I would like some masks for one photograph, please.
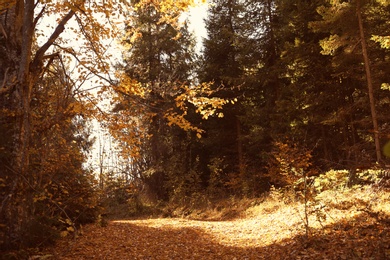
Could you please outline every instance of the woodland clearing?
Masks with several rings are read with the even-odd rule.
[[[390,193],[383,191],[379,192],[369,188],[361,190],[350,190],[340,194],[330,193],[321,200],[321,214],[317,211],[310,211],[309,218],[310,233],[308,237],[305,236],[305,228],[303,220],[303,204],[295,202],[291,203],[282,200],[268,199],[241,212],[240,217],[226,220],[196,220],[188,218],[158,218],[127,220],[112,220],[104,227],[94,224],[85,226],[77,237],[63,239],[47,251],[39,253],[41,257],[57,259],[390,259],[390,208],[387,203]]]

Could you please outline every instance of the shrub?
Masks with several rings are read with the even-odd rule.
[[[319,193],[328,190],[342,189],[346,187],[348,183],[349,177],[349,171],[345,170],[331,170],[323,174],[322,174],[314,179],[314,183],[313,183],[315,190]]]

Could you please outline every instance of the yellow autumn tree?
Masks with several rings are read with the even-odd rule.
[[[135,6],[120,0],[97,1],[83,0],[72,0],[66,1],[0,0],[0,40],[1,44],[0,73],[0,93],[2,114],[1,121],[7,123],[3,133],[7,132],[11,140],[0,150],[7,149],[7,158],[5,167],[1,171],[1,227],[7,227],[1,230],[1,235],[7,243],[7,247],[21,243],[24,238],[23,228],[29,225],[35,210],[33,204],[42,201],[43,196],[36,196],[37,187],[44,190],[47,199],[52,192],[47,191],[40,176],[49,176],[60,160],[70,167],[82,168],[79,159],[73,160],[59,155],[55,160],[42,156],[44,146],[37,149],[40,129],[58,129],[52,137],[56,143],[63,147],[65,154],[71,154],[73,148],[78,149],[72,142],[68,143],[60,130],[63,123],[68,121],[68,126],[74,125],[73,121],[76,115],[93,115],[91,108],[97,102],[87,95],[87,89],[117,84],[112,77],[110,56],[108,49],[117,36],[121,21]],[[69,103],[58,100],[46,101],[38,100],[36,93],[50,93],[40,90],[56,83],[41,84],[43,79],[50,77],[54,64],[60,64],[65,69],[58,80],[64,87],[69,86],[72,90],[64,100],[74,100]],[[194,2],[190,0],[176,3],[172,1],[151,1],[162,11],[164,19],[174,21],[176,17],[170,17],[170,9],[175,8],[183,10]],[[37,104],[47,104],[47,114],[36,110]],[[36,170],[36,158],[44,159],[42,165]],[[51,202],[56,202],[59,210],[61,201],[53,198]],[[44,114],[49,118],[38,118]],[[150,1],[138,1],[142,4]],[[81,103],[73,98],[80,98]],[[92,101],[88,105],[85,101]],[[60,185],[56,189],[63,189]],[[71,194],[70,189],[65,190]],[[46,169],[41,167],[46,164]],[[81,158],[80,154],[75,156]]]

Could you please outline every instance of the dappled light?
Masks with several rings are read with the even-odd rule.
[[[47,254],[62,256],[58,259],[87,259],[91,256],[98,258],[121,259],[127,258],[142,259],[148,258],[155,259],[292,259],[346,259],[359,258],[384,259],[390,256],[390,228],[389,224],[390,211],[382,208],[379,214],[371,214],[356,206],[347,206],[340,203],[339,208],[330,208],[326,213],[328,218],[321,221],[316,220],[316,214],[311,215],[310,221],[312,224],[309,238],[305,238],[302,217],[302,205],[298,203],[288,204],[272,200],[268,200],[258,205],[251,207],[242,213],[242,217],[231,220],[208,221],[179,218],[158,218],[131,220],[118,220],[110,221],[106,227],[91,225],[84,228],[81,235],[77,239],[59,243],[57,247]]]
[[[390,0],[334,0],[299,1],[283,0],[133,0],[0,0],[0,260],[61,259],[342,259],[390,259],[390,65]]]

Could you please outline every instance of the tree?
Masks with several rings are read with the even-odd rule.
[[[381,163],[382,159],[381,152],[381,148],[379,140],[379,133],[376,108],[376,103],[374,97],[374,91],[371,73],[371,68],[370,61],[368,55],[366,39],[364,31],[364,27],[362,17],[361,5],[361,1],[357,0],[356,5],[356,11],[358,20],[360,37],[362,52],[364,63],[366,75],[367,84],[368,88],[368,93],[370,104],[371,115],[372,119],[374,134],[374,138],[376,154],[376,161]]]
[[[375,100],[374,91],[379,91],[379,84],[374,82],[381,81],[382,75],[380,70],[387,62],[383,59],[384,51],[381,55],[377,47],[368,41],[368,36],[380,31],[385,34],[385,29],[381,26],[382,21],[388,17],[388,11],[385,7],[375,3],[368,3],[362,4],[358,1],[346,2],[335,1],[330,4],[319,7],[318,11],[321,15],[323,20],[311,23],[312,28],[318,32],[323,32],[327,31],[331,33],[331,37],[323,39],[320,43],[323,49],[322,53],[326,55],[332,55],[334,68],[339,72],[334,74],[340,77],[341,82],[347,82],[349,79],[349,85],[355,85],[355,90],[351,90],[351,97],[352,101],[357,108],[356,95],[358,92],[363,93],[361,87],[363,86],[362,75],[364,75],[368,86],[368,94],[369,106],[371,113],[371,122],[373,127],[376,161],[381,162],[380,129],[383,125],[381,118],[376,111],[380,108]],[[352,134],[354,140],[358,140],[361,135],[358,130]],[[376,67],[379,70],[375,73],[369,59],[375,60]],[[355,48],[360,44],[362,48]],[[367,124],[362,127],[368,129]],[[352,97],[353,91],[356,97]],[[356,128],[357,124],[355,124],[352,128]],[[371,53],[369,58],[368,50]]]
[[[77,92],[80,96],[85,95],[79,88],[93,76],[98,79],[96,84],[103,85],[117,84],[110,77],[109,57],[105,40],[116,38],[115,19],[119,18],[129,6],[122,1],[104,1],[103,3],[81,0],[59,2],[53,1],[36,2],[32,0],[16,1],[1,1],[0,6],[0,36],[2,56],[0,70],[0,98],[6,102],[0,106],[8,113],[0,119],[8,124],[9,129],[4,129],[12,136],[12,140],[4,143],[4,148],[10,149],[6,157],[7,167],[2,174],[1,181],[6,183],[2,197],[0,215],[7,215],[6,219],[12,222],[8,227],[7,234],[15,238],[15,240],[7,240],[11,246],[19,243],[23,238],[22,228],[27,226],[35,212],[34,203],[40,201],[34,195],[37,190],[34,183],[42,184],[37,186],[45,190],[46,181],[42,181],[41,173],[47,176],[58,161],[62,156],[57,153],[57,160],[48,160],[41,158],[48,169],[40,168],[36,171],[36,163],[41,154],[51,150],[52,145],[65,146],[66,161],[70,166],[62,168],[77,173],[81,179],[71,181],[81,181],[82,185],[89,186],[91,180],[84,178],[82,166],[83,157],[71,136],[77,133],[71,128],[76,126],[77,114],[91,114],[88,103],[74,102],[71,96]],[[57,62],[62,63],[60,76],[53,84],[58,84],[61,91],[66,97],[63,103],[52,100],[43,101],[39,98],[51,96],[49,89],[52,85],[44,80],[52,79],[50,72]],[[174,22],[176,17],[170,15],[171,10],[184,10],[193,1],[162,1],[154,4],[164,13],[161,18]],[[37,140],[41,132],[48,134],[52,139],[47,146],[38,147],[43,140]],[[44,23],[54,16],[59,17],[48,36]],[[76,64],[76,75],[69,76],[69,69],[65,68],[71,61]],[[64,27],[76,37],[72,41],[67,40]],[[45,116],[52,117],[46,123],[36,119]],[[47,111],[41,111],[44,102],[49,102]],[[57,128],[64,124],[63,133]],[[78,46],[71,45],[76,41],[80,41]],[[141,5],[149,1],[140,1]],[[68,179],[63,181],[71,185]],[[60,169],[53,168],[53,173]],[[53,128],[59,131],[50,132]],[[51,203],[57,200],[50,198]]]
[[[242,55],[247,43],[239,32],[242,26],[239,15],[244,14],[244,6],[238,1],[229,1],[213,1],[209,10],[209,14],[206,20],[206,27],[208,35],[203,43],[204,47],[202,55],[202,66],[199,72],[199,80],[202,82],[212,82],[212,88],[216,91],[215,96],[226,99],[236,99],[241,94],[238,90],[239,85],[243,83],[241,76],[243,71]],[[227,165],[225,166],[218,182],[225,183],[230,182],[232,188],[245,192],[245,165],[241,140],[241,123],[239,117],[239,109],[236,104],[225,107],[224,117],[213,118],[204,124],[208,137],[200,141],[201,149],[206,156],[201,156],[201,164],[208,165],[213,169],[222,165]],[[215,187],[220,186],[210,182],[215,178],[210,177],[212,173],[207,170],[203,174],[206,181],[211,186]],[[239,180],[238,182],[230,181],[234,179]],[[214,165],[217,161],[219,165]],[[222,169],[214,169],[218,171]],[[218,194],[218,192],[212,192]]]
[[[162,14],[153,4],[149,5],[143,5],[134,12],[132,18],[127,24],[124,42],[129,47],[124,54],[124,72],[127,78],[131,78],[134,85],[143,91],[138,93],[123,89],[117,89],[118,94],[114,112],[118,117],[122,117],[123,126],[112,124],[111,133],[122,143],[127,143],[123,150],[128,149],[134,149],[126,153],[137,166],[132,174],[137,179],[141,179],[153,200],[167,200],[174,197],[179,198],[189,194],[194,185],[188,185],[187,181],[191,171],[190,139],[195,135],[186,131],[194,131],[199,135],[203,133],[201,129],[193,125],[189,120],[190,102],[195,103],[197,107],[202,108],[198,111],[207,113],[208,97],[198,97],[205,102],[198,102],[197,93],[204,91],[202,86],[198,87],[193,86],[194,52],[194,38],[189,34],[186,22],[180,27],[161,21]],[[132,137],[130,133],[136,134],[137,143],[131,143]]]

